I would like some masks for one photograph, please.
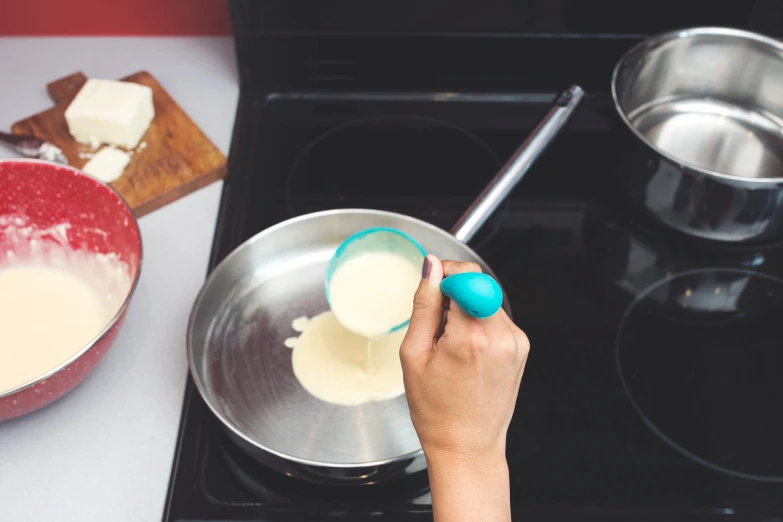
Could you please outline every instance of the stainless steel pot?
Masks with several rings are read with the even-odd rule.
[[[293,218],[262,231],[232,252],[210,275],[195,302],[189,322],[187,347],[190,369],[197,388],[211,411],[223,422],[233,440],[252,457],[285,474],[318,483],[365,484],[400,478],[426,468],[421,446],[411,422],[405,397],[353,407],[331,405],[314,398],[298,383],[292,371],[290,350],[283,345],[286,338],[296,335],[291,328],[292,321],[299,316],[313,316],[328,309],[324,291],[325,266],[341,242],[354,233],[370,227],[393,227],[413,236],[427,251],[444,258],[478,263],[486,273],[495,275],[482,259],[466,245],[564,125],[584,95],[576,85],[557,99],[555,106],[454,227],[451,234],[425,222],[404,215],[374,210],[332,210]]]
[[[631,160],[621,174],[631,200],[661,221],[688,234],[714,240],[737,242],[760,241],[783,234],[783,45],[776,41],[753,33],[723,28],[696,28],[655,36],[630,49],[617,64],[612,79],[612,92],[616,109],[633,136],[630,146]]]

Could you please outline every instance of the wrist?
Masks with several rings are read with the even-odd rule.
[[[503,448],[469,455],[425,447],[433,506],[433,516],[435,521],[458,521],[493,520],[501,522],[511,522],[509,471]]]
[[[424,452],[428,467],[432,471],[440,471],[452,473],[467,473],[476,474],[487,473],[508,472],[508,468],[505,453],[505,448],[501,447],[477,454],[468,454],[435,448],[425,448]]]

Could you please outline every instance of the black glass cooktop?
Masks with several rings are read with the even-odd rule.
[[[507,441],[513,511],[516,520],[639,518],[675,520],[733,517],[744,520],[781,520],[783,506],[783,246],[776,244],[751,247],[720,246],[682,237],[626,209],[612,179],[622,173],[621,131],[606,93],[588,95],[569,124],[471,244],[497,274],[507,293],[515,321],[530,335],[532,350]],[[246,239],[269,226],[297,215],[332,208],[365,207],[405,213],[448,229],[548,109],[556,93],[531,94],[300,94],[241,100],[229,175],[225,186],[211,267]],[[426,475],[401,482],[357,488],[328,488],[299,482],[258,465],[229,442],[193,387],[189,385],[165,520],[415,520],[432,518]]]

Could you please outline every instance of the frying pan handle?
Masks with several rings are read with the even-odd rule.
[[[555,101],[554,105],[545,117],[536,127],[508,161],[451,229],[451,234],[462,243],[467,243],[506,198],[532,165],[562,129],[584,96],[583,88],[573,84],[569,89],[560,94]]]

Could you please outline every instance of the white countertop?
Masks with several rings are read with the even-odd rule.
[[[185,347],[186,321],[194,298],[205,278],[222,183],[216,183],[140,219],[144,250],[143,271],[123,327],[115,343],[93,374],[70,394],[54,404],[29,416],[0,424],[0,522],[47,521],[161,521],[179,422],[187,370]],[[12,123],[52,105],[44,86],[51,81],[79,70],[92,77],[118,78],[143,69],[150,71],[215,144],[227,155],[239,89],[231,38],[0,38],[0,62],[3,72],[0,82],[0,128],[7,130]],[[15,156],[0,146],[0,158]]]

